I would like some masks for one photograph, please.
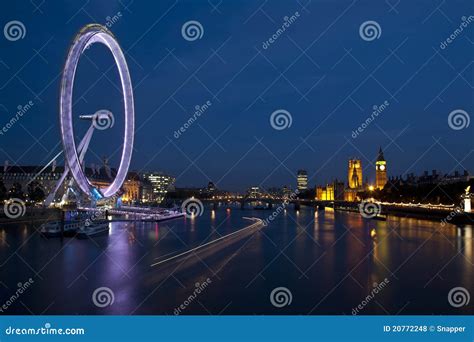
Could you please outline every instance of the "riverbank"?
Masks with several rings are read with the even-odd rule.
[[[92,219],[98,218],[100,216],[110,217],[109,222],[132,222],[136,221],[149,222],[161,222],[171,220],[185,216],[185,213],[178,211],[173,211],[162,209],[158,211],[135,211],[114,209],[106,210],[94,208],[86,209],[81,209],[66,211],[56,208],[48,208],[24,207],[18,214],[12,215],[4,215],[0,216],[0,224],[7,225],[29,223],[41,223],[51,221],[55,221],[68,220],[68,213],[76,212],[89,213]]]
[[[62,216],[62,210],[55,208],[50,208],[28,207],[20,208],[18,212],[10,213],[7,215],[4,211],[0,211],[0,224],[6,225],[11,224],[29,223],[51,221],[60,220]]]
[[[447,207],[443,209],[437,208],[431,208],[420,206],[399,205],[393,204],[391,205],[376,203],[373,205],[378,208],[378,215],[389,216],[408,217],[440,222],[443,225],[450,223],[456,225],[474,225],[474,212],[465,212],[455,207]],[[361,202],[331,202],[324,205],[337,211],[348,211],[361,213]]]

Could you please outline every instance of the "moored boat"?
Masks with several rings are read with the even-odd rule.
[[[48,237],[72,236],[74,236],[79,229],[84,226],[84,221],[66,221],[63,223],[60,221],[51,221],[45,223],[41,225],[39,230],[41,235]]]
[[[143,218],[144,221],[154,221],[159,222],[173,219],[185,216],[185,213],[176,211],[165,211],[160,213],[156,213],[145,216]]]
[[[91,223],[88,225],[82,226],[77,232],[76,236],[77,238],[82,239],[91,238],[96,236],[108,234],[110,228],[109,227],[109,222],[107,221],[97,221],[93,222],[89,222]]]

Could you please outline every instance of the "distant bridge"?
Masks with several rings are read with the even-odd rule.
[[[318,207],[323,208],[327,206],[334,207],[334,201],[318,201],[307,199],[290,199],[290,200],[282,198],[256,197],[247,196],[240,198],[213,199],[202,199],[201,201],[204,203],[209,203],[216,209],[219,204],[223,204],[229,206],[235,205],[235,204],[239,205],[243,210],[247,204],[254,202],[262,203],[267,205],[267,209],[272,209],[274,206],[285,203],[291,204],[294,206],[295,210],[299,210],[301,206],[305,206]]]

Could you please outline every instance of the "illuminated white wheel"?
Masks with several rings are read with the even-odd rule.
[[[133,89],[129,72],[125,57],[118,43],[111,33],[103,25],[93,24],[84,27],[75,38],[69,51],[63,72],[60,95],[60,124],[64,153],[66,162],[70,169],[73,177],[80,189],[86,194],[96,199],[111,197],[120,189],[127,175],[132,155],[134,135],[134,110]],[[123,96],[125,117],[125,129],[123,146],[120,163],[115,179],[107,188],[99,190],[92,185],[85,175],[80,164],[74,137],[74,132],[72,120],[72,104],[74,80],[77,66],[82,53],[86,48],[95,43],[100,43],[106,46],[111,52],[113,56],[119,72],[121,83]]]

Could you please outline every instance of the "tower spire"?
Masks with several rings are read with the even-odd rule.
[[[385,161],[382,149],[383,148],[379,147],[378,158],[377,156],[377,161]]]
[[[386,161],[384,157],[383,152],[381,147],[379,147],[379,151],[376,163],[376,188],[382,190],[387,182],[387,178]]]

